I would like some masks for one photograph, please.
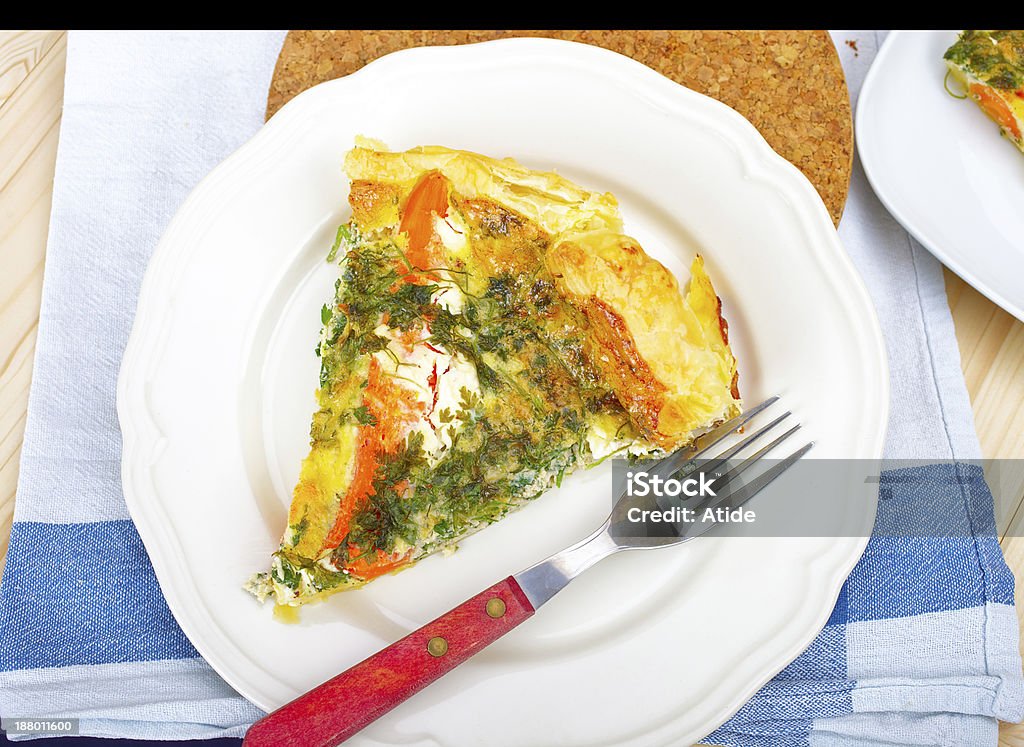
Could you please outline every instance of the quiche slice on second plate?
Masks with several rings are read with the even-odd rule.
[[[699,431],[739,412],[737,372],[718,298],[697,255],[685,295],[672,274],[622,231],[614,196],[590,192],[557,175],[529,170],[514,162],[433,146],[395,153],[364,140],[345,157],[353,218],[339,229],[329,260],[341,260],[335,298],[323,308],[320,342],[321,373],[309,453],[302,465],[282,540],[269,572],[255,575],[246,586],[258,597],[293,606],[363,584],[445,549],[561,482],[563,476],[614,454],[654,454],[684,446]]]
[[[948,70],[965,88],[969,97],[998,125],[1003,135],[1024,153],[1024,30],[964,30],[944,55]]]

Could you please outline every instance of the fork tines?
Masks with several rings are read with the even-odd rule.
[[[716,484],[724,488],[742,473],[761,460],[800,429],[800,423],[795,423],[757,450],[737,463],[730,463],[751,446],[772,432],[793,414],[788,410],[715,455],[707,455],[715,446],[736,432],[780,399],[776,395],[739,415],[718,425],[700,436],[689,446],[672,453],[649,470],[651,474],[666,477],[697,463],[699,459],[706,457],[699,465],[702,472],[710,473],[724,466],[729,467],[716,479]],[[718,490],[718,495],[709,497],[695,508],[699,512],[720,507],[731,509],[740,507],[778,477],[813,447],[815,442],[811,441],[779,460],[749,481],[733,490]]]

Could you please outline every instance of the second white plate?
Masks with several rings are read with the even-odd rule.
[[[956,32],[892,32],[880,50],[862,86],[856,113],[856,136],[860,158],[873,189],[893,216],[936,257],[978,290],[1018,318],[1024,320],[1024,158],[972,101],[955,99],[942,86],[946,70],[942,55],[956,39]]]
[[[118,405],[124,438],[123,477],[126,499],[174,615],[199,651],[230,684],[262,708],[275,708],[507,575],[586,535],[611,508],[609,474],[599,469],[573,477],[520,512],[468,539],[453,557],[432,557],[409,570],[303,611],[301,625],[281,625],[239,587],[276,548],[308,434],[318,367],[313,351],[321,304],[329,296],[338,270],[322,261],[337,224],[348,216],[341,160],[357,134],[374,136],[397,148],[433,143],[517,158],[530,167],[557,170],[589,187],[617,194],[629,232],[682,279],[695,251],[703,251],[724,303],[741,367],[741,388],[749,403],[778,392],[817,442],[817,457],[879,458],[888,413],[885,349],[870,302],[813,187],[736,112],[619,55],[593,47],[548,40],[510,40],[470,46],[408,50],[383,58],[350,77],[317,86],[285,106],[258,134],[203,181],[177,214],[152,258],[121,372]],[[826,621],[842,582],[859,557],[873,520],[874,498],[836,492],[826,496],[837,524],[833,538],[703,538],[686,548],[614,557],[589,572],[513,633],[367,729],[355,743],[382,745],[676,745],[695,741],[716,726],[807,645]]]

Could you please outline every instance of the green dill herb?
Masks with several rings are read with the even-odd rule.
[[[360,425],[367,426],[373,426],[377,425],[376,419],[365,405],[360,405],[353,410],[353,416]]]
[[[334,242],[326,258],[326,262],[334,262],[343,243],[349,245],[353,243],[354,233],[354,229],[347,224],[341,224],[338,228]]]
[[[958,94],[951,90],[948,84],[948,80],[953,71],[947,69],[946,73],[944,77],[943,84],[945,91],[952,97],[958,99],[965,99],[969,97],[967,93]]]

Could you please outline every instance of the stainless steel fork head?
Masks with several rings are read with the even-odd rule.
[[[666,479],[681,472],[685,474],[697,466],[706,474],[724,466],[729,468],[715,478],[720,488],[690,507],[700,517],[707,511],[739,509],[812,448],[814,442],[809,442],[746,482],[740,483],[737,478],[796,432],[800,426],[795,424],[738,463],[729,463],[781,424],[792,414],[788,411],[717,453],[714,448],[776,402],[779,397],[772,397],[739,415],[714,427],[694,440],[692,444],[668,455],[645,469],[648,475]],[[705,533],[717,524],[710,521],[680,521],[666,537],[634,532],[637,523],[630,519],[630,511],[664,511],[671,508],[664,499],[649,492],[646,496],[621,494],[604,524],[584,540],[514,575],[535,609],[546,602],[578,575],[604,558],[622,550],[659,548],[681,544]]]

